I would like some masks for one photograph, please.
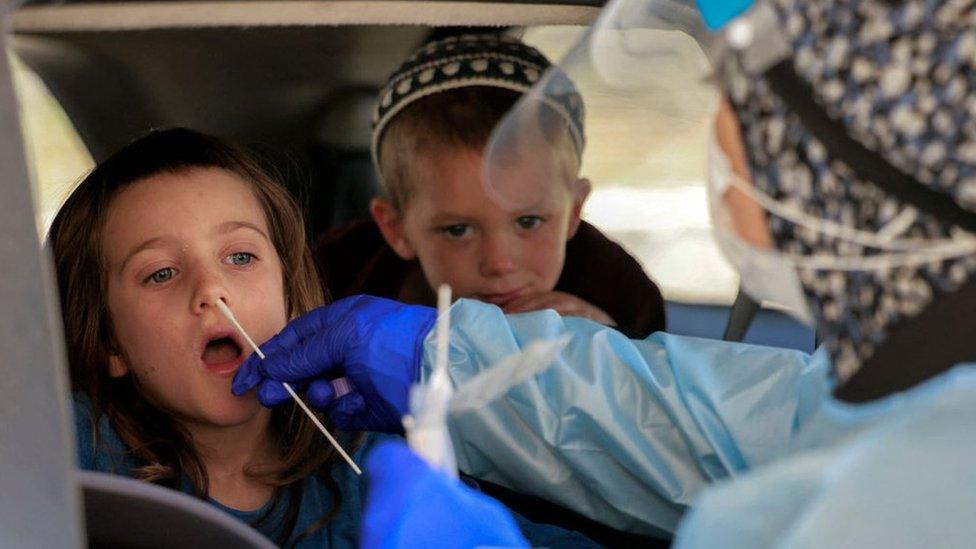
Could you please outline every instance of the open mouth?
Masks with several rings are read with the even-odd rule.
[[[236,362],[241,358],[242,350],[238,343],[229,337],[222,337],[208,341],[204,348],[202,359],[205,364],[209,367],[214,367],[225,366]]]

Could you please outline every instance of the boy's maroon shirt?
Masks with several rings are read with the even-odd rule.
[[[643,338],[666,327],[664,301],[656,284],[648,278],[637,261],[619,245],[606,237],[592,225],[582,222],[576,234],[567,243],[565,265],[554,290],[574,295],[604,310],[617,322],[617,329],[632,338]],[[395,299],[400,298],[401,290],[408,274],[421,275],[418,262],[402,260],[387,244],[373,221],[357,221],[330,231],[318,238],[313,251],[322,278],[333,300],[356,294],[367,294]],[[421,304],[432,305],[434,301],[433,292],[428,292],[429,302]]]

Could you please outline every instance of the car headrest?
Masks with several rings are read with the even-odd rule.
[[[191,547],[204,549],[229,547],[255,549],[270,549],[276,546],[255,530],[229,515],[204,502],[179,492],[136,480],[109,474],[87,471],[76,471],[77,478],[83,492],[86,526],[89,547],[122,547],[138,549],[160,549],[174,547]]]

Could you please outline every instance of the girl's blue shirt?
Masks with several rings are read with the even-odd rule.
[[[330,473],[341,493],[341,502],[336,513],[328,523],[305,537],[301,535],[330,511],[333,504],[332,490],[317,476],[310,476],[301,483],[302,496],[295,525],[283,547],[340,548],[358,546],[359,532],[367,489],[368,475],[359,476],[344,462],[336,462]],[[97,422],[97,431],[93,421],[91,400],[85,395],[77,392],[73,397],[79,468],[133,477],[139,462],[126,454],[125,446],[106,416],[102,415]],[[209,498],[209,503],[248,524],[273,541],[280,541],[289,498],[287,493],[257,510],[243,511],[231,508]],[[550,525],[533,523],[513,513],[523,534],[533,546],[591,547],[598,546],[583,535]],[[357,464],[365,463],[364,457],[377,442],[392,435],[368,434],[351,455]],[[191,493],[190,483],[185,483],[183,492]]]
[[[317,476],[310,476],[301,483],[302,494],[295,526],[283,546],[288,547],[356,547],[359,537],[359,527],[367,486],[365,476],[360,477],[344,462],[337,462],[330,472],[341,493],[341,502],[335,515],[325,526],[302,538],[303,533],[329,512],[333,504],[332,490]],[[92,418],[92,406],[87,395],[75,393],[73,401],[78,453],[78,466],[83,469],[134,477],[134,470],[140,462],[126,454],[125,446],[105,415],[98,419],[97,435]],[[289,500],[288,493],[272,500],[259,509],[251,511],[243,511],[228,507],[212,499],[209,503],[248,524],[273,541],[280,541]],[[370,434],[351,455],[357,463],[362,463],[367,452],[383,435]],[[185,483],[184,492],[191,493],[190,483]]]

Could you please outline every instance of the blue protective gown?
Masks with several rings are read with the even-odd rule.
[[[976,541],[976,467],[972,466],[976,448],[976,366],[959,367],[905,393],[868,405],[846,405],[829,399],[796,440],[793,456],[733,482],[723,482],[705,491],[681,525],[674,546],[679,548],[834,547],[972,547]],[[862,425],[857,437],[835,437],[830,434],[853,424]]]
[[[710,529],[711,510],[729,521],[758,511],[736,504],[750,485],[763,479],[747,473],[778,461],[770,473],[795,466],[801,471],[782,473],[802,483],[802,472],[817,478],[831,459],[845,459],[848,445],[864,439],[850,435],[882,428],[922,397],[911,392],[866,406],[845,406],[830,398],[829,361],[824,351],[809,355],[795,351],[655,333],[644,341],[632,341],[610,328],[579,318],[564,318],[549,310],[505,317],[497,307],[461,299],[451,309],[450,375],[457,385],[532,341],[572,334],[572,339],[556,364],[532,380],[516,387],[490,406],[453,417],[450,426],[460,470],[479,478],[547,499],[616,528],[651,535],[667,535],[674,532],[683,513],[704,488],[721,479],[749,476],[749,482],[731,482],[703,500],[700,511],[690,518],[699,536],[686,538],[691,546],[726,546],[730,542],[724,529]],[[801,490],[784,489],[779,493],[785,501],[762,500],[781,512],[791,502],[798,506],[807,499]],[[422,377],[429,375],[435,351],[433,332],[426,342]],[[815,455],[829,455],[819,466],[803,469]],[[964,369],[959,379],[976,378],[976,374]],[[741,546],[752,546],[754,538],[747,538]],[[803,458],[782,459],[802,452]],[[780,526],[790,527],[788,516]]]

